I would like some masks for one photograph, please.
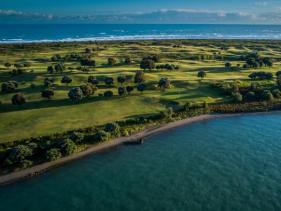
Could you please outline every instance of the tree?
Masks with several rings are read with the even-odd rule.
[[[81,143],[84,139],[84,137],[83,133],[73,132],[72,132],[69,137],[73,142],[77,144]]]
[[[58,73],[62,73],[63,72],[65,68],[63,64],[61,63],[59,63],[54,66],[56,67],[54,67],[56,72]]]
[[[170,82],[168,78],[161,78],[158,83],[158,85],[161,89],[161,90],[165,91],[165,89],[170,88]]]
[[[271,80],[273,78],[273,74],[269,72],[259,71],[261,72],[252,72],[248,77],[252,79],[253,80]]]
[[[62,155],[59,149],[55,148],[53,148],[51,149],[46,152],[46,159],[49,161],[54,161],[62,157]]]
[[[113,96],[113,92],[110,90],[104,92],[104,97],[112,97]]]
[[[41,96],[44,98],[51,99],[54,95],[54,91],[51,89],[46,89],[41,92]]]
[[[114,81],[115,80],[111,77],[106,77],[104,80],[105,84],[109,86],[113,85]]]
[[[205,71],[202,70],[198,72],[197,77],[202,78],[200,79],[204,79],[206,76],[207,75]]]
[[[126,90],[129,95],[134,89],[134,87],[132,86],[126,86]]]
[[[126,80],[126,77],[123,75],[121,75],[117,77],[117,81],[122,85]]]
[[[277,84],[280,90],[281,86],[281,75],[278,75],[277,78]]]
[[[17,93],[19,94],[15,94],[12,98],[11,100],[13,105],[21,105],[25,103],[26,103],[26,101],[24,95],[21,93]]]
[[[88,83],[90,83],[94,85],[98,85],[99,84],[99,80],[95,79],[97,78],[93,76],[89,76],[88,79]]]
[[[226,62],[225,65],[226,68],[228,69],[232,67],[232,64],[230,62]]]
[[[124,63],[127,65],[131,64],[131,58],[127,56],[126,58],[125,56]]]
[[[95,67],[96,66],[96,62],[97,61],[93,60],[87,58],[85,59],[81,59],[80,62],[81,66],[88,66]]]
[[[61,82],[62,83],[64,83],[68,85],[68,84],[72,82],[72,78],[68,76],[66,76],[66,75],[62,77]]]
[[[14,92],[18,86],[18,83],[15,81],[10,81],[2,83],[1,87],[1,91],[5,93],[7,93]]]
[[[274,89],[272,92],[273,96],[276,98],[281,98],[281,93],[279,89]]]
[[[82,99],[83,97],[83,93],[80,87],[76,87],[71,89],[70,90],[68,94],[69,98],[74,101],[78,101]]]
[[[274,98],[270,90],[264,90],[261,97],[262,97],[262,100],[268,101],[272,101]]]
[[[137,90],[141,92],[143,92],[145,89],[145,85],[142,83],[137,85]]]
[[[120,134],[120,126],[116,123],[108,123],[107,125],[106,123],[105,130],[105,131],[114,135],[115,136],[119,136]]]
[[[236,92],[232,94],[234,102],[239,103],[243,101],[243,96],[238,92]]]
[[[53,86],[53,84],[55,80],[56,79],[48,77],[44,79],[44,85],[45,87],[49,87]]]
[[[107,141],[108,140],[110,135],[109,134],[109,133],[103,130],[98,131],[95,135],[95,140],[99,141],[100,142]]]
[[[4,65],[5,67],[9,69],[12,65],[13,64],[11,64],[8,62],[7,61]]]
[[[244,100],[246,101],[250,101],[249,102],[257,100],[257,98],[254,92],[250,91],[252,92],[248,92],[244,97]]]
[[[137,83],[143,83],[144,81],[144,72],[142,71],[138,71],[135,73],[134,82]]]
[[[108,65],[111,66],[115,65],[116,63],[116,59],[111,57],[109,57],[108,60]]]
[[[47,71],[49,74],[53,74],[55,71],[54,67],[53,66],[49,66],[47,67]]]
[[[88,84],[81,85],[80,88],[82,90],[83,94],[85,97],[89,97],[89,96],[93,95],[96,90],[96,87],[93,85],[88,83]]]
[[[143,59],[140,64],[140,68],[145,70],[149,69],[147,70],[151,70],[155,68],[155,62],[153,60],[149,59]]]
[[[122,96],[127,94],[126,89],[123,87],[118,87],[118,92],[119,96]]]
[[[23,161],[28,157],[32,156],[33,152],[32,151],[28,146],[24,145],[18,145],[10,150],[8,155],[5,161],[6,163],[10,165],[17,164],[21,163]]]
[[[62,145],[61,147],[61,151],[62,151],[64,155],[70,155],[76,152],[77,150],[77,146],[71,139],[68,139],[64,140]]]

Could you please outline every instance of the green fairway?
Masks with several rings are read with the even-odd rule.
[[[178,41],[174,41],[157,41],[81,43],[7,45],[0,45],[0,83],[8,81],[16,81],[20,84],[13,93],[0,93],[0,142],[6,142],[25,138],[45,135],[112,122],[140,115],[157,113],[166,109],[168,105],[167,102],[177,103],[182,105],[188,102],[199,103],[205,102],[210,103],[225,102],[230,100],[218,90],[213,88],[211,84],[221,81],[240,81],[240,83],[250,84],[249,74],[257,69],[241,68],[245,62],[240,57],[258,49],[260,55],[273,58],[275,62],[273,67],[263,67],[257,70],[274,73],[280,69],[281,53],[281,42],[257,41]],[[159,55],[160,61],[156,65],[172,64],[179,67],[173,70],[162,69],[146,70],[144,74],[146,89],[142,92],[137,91],[133,79],[120,85],[117,81],[117,76],[124,75],[134,77],[136,71],[140,70],[140,62],[142,58],[149,55]],[[71,88],[87,83],[89,75],[97,78],[112,77],[114,81],[113,85],[107,86],[101,82],[98,86],[98,90],[92,96],[85,98],[78,102],[74,102],[68,98],[68,93]],[[50,59],[57,54],[65,58],[72,54],[89,57],[97,62],[95,67],[88,67],[88,71],[83,71],[79,61],[63,60],[65,70],[61,73],[47,73],[47,67],[59,63]],[[52,77],[55,81],[53,87],[55,94],[52,99],[41,98],[41,91],[45,89],[43,80],[48,77]],[[19,92],[24,94],[26,101],[24,105],[12,105],[11,100],[12,96]],[[14,64],[23,63],[28,63],[27,67],[20,67],[24,72],[20,74],[10,74],[12,70],[18,68],[5,66],[6,63]],[[134,92],[125,96],[118,96],[118,86],[134,86]],[[160,78],[168,78],[171,83],[170,88],[164,91],[157,87],[158,82]],[[72,81],[69,85],[60,82],[64,75],[70,76]],[[197,72],[203,69],[207,75],[203,80],[197,78]],[[109,90],[113,91],[114,96],[108,98],[102,96],[104,92]],[[115,58],[116,64],[109,66],[107,62],[109,57]],[[232,63],[232,69],[227,69],[224,64],[228,61]],[[124,58],[130,56],[131,64],[124,64]],[[90,53],[86,53],[85,48],[94,50]],[[263,83],[276,83],[271,80]],[[176,48],[174,44],[181,44]]]

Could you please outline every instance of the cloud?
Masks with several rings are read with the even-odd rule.
[[[166,23],[173,24],[196,23],[194,24],[205,23],[218,23],[227,24],[250,23],[262,23],[260,24],[273,23],[277,24],[281,22],[281,17],[280,13],[274,12],[269,13],[253,14],[237,12],[214,11],[189,9],[176,9],[172,10],[166,9],[163,9],[152,12],[139,12],[131,14],[99,14],[75,16],[61,16],[49,14],[31,13],[27,13],[19,11],[9,10],[0,10],[0,23],[121,23],[149,23],[164,24]]]

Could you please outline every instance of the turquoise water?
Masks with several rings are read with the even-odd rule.
[[[160,39],[266,39],[281,40],[281,25],[244,25],[222,24],[42,24],[0,24],[0,28],[6,30],[0,30],[0,43],[17,43],[40,42],[63,41],[90,41],[113,40],[127,40]]]
[[[231,117],[200,122],[165,132],[151,137],[142,146],[121,146],[111,150],[79,160],[53,170],[41,176],[9,186],[0,187],[0,210],[6,211],[37,210],[35,211],[72,210],[173,210],[179,211],[184,210],[267,210],[281,210],[281,113],[273,113],[238,117]]]

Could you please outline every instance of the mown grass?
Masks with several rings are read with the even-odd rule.
[[[248,75],[256,69],[235,68],[231,70],[224,68],[225,62],[232,58],[237,58],[257,49],[261,55],[275,58],[276,62],[272,68],[262,68],[258,70],[274,72],[280,70],[281,52],[280,42],[276,41],[149,41],[127,42],[83,43],[78,43],[11,45],[0,45],[0,83],[11,79],[21,83],[17,91],[25,94],[28,103],[21,106],[11,106],[11,98],[14,93],[6,94],[0,93],[0,100],[2,104],[0,108],[0,142],[4,142],[36,136],[44,135],[101,124],[135,116],[158,112],[164,110],[168,105],[164,102],[171,101],[181,104],[188,102],[199,103],[205,101],[209,103],[223,102],[229,100],[218,91],[210,87],[211,83],[219,81],[230,81],[239,80],[243,83],[250,83]],[[143,56],[158,54],[161,58],[160,64],[171,63],[179,66],[179,70],[169,71],[165,70],[157,71],[146,71],[145,76],[146,83],[154,85],[142,93],[133,92],[131,96],[121,97],[115,96],[109,99],[97,96],[110,88],[117,96],[117,81],[112,88],[101,87],[93,96],[78,103],[74,103],[68,99],[67,94],[69,89],[87,82],[88,76],[108,76],[116,78],[119,74],[134,75],[139,68],[139,62]],[[93,52],[92,58],[96,60],[97,66],[87,73],[78,70],[79,62],[66,62],[65,66],[73,69],[67,70],[62,74],[55,74],[51,75],[47,73],[47,66],[56,62],[46,61],[56,54],[63,56],[72,53],[84,54],[86,48],[96,48],[97,46],[101,49]],[[44,88],[43,83],[44,77],[55,77],[55,95],[53,99],[48,100],[41,98],[41,92]],[[8,62],[12,64],[24,61],[31,63],[30,67],[24,68],[26,73],[14,77],[9,73],[12,68],[5,68],[4,63]],[[171,88],[163,92],[155,87],[160,77],[168,77],[171,81]],[[67,86],[60,82],[62,75],[72,76],[73,82]],[[124,58],[129,55],[134,62],[130,65],[120,64],[119,60]],[[108,57],[114,57],[118,61],[115,66],[109,67],[106,62]],[[200,69],[206,71],[207,77],[202,81],[197,78],[197,73]],[[244,61],[236,60],[231,62],[234,67],[238,64],[242,67]],[[208,59],[191,59],[191,57],[208,55]],[[172,45],[180,43],[180,47],[176,48]],[[131,82],[124,85],[135,85]],[[223,58],[215,58],[215,54]]]

